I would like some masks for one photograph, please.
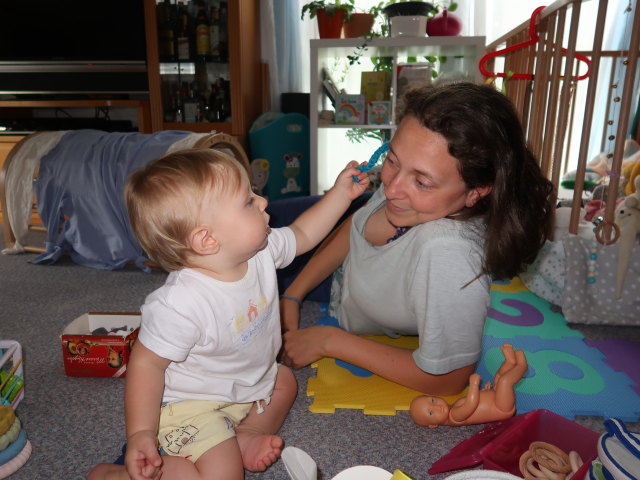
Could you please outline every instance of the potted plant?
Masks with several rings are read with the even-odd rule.
[[[307,13],[310,19],[317,18],[319,32],[320,38],[341,38],[343,24],[345,20],[354,9],[355,0],[316,0],[303,5],[301,12],[301,19],[304,19]]]
[[[360,11],[356,10],[349,13],[348,17],[345,21],[343,28],[344,37],[349,38],[360,37],[364,37],[371,34],[375,20],[381,15],[382,9],[385,2],[382,1],[377,4],[364,11]]]

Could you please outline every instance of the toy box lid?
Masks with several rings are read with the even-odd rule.
[[[468,468],[483,463],[483,468],[506,472],[520,476],[519,459],[533,441],[544,441],[555,445],[566,452],[575,451],[585,460],[592,458],[597,452],[597,443],[599,434],[550,411],[541,409],[525,413],[502,421],[491,423],[470,438],[458,444],[448,453],[435,462],[427,472],[431,475],[457,469]]]

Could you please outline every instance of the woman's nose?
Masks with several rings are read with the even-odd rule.
[[[388,196],[392,196],[401,195],[404,190],[404,181],[403,176],[397,173],[391,177],[385,186],[385,192]]]

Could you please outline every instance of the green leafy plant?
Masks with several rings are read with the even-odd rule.
[[[355,128],[351,128],[346,131],[346,138],[352,143],[360,143],[366,139],[378,140],[381,144],[386,142],[390,140],[391,136],[391,129],[375,129]]]
[[[343,10],[346,18],[355,10],[355,0],[316,0],[311,2],[304,4],[301,10],[301,19],[304,19],[306,14],[311,19],[316,18],[318,10],[324,9],[328,16],[332,16],[339,10]]]

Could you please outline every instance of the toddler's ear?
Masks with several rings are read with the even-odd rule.
[[[189,238],[192,250],[199,255],[208,255],[217,253],[219,249],[219,244],[210,227],[206,225],[202,225],[195,228],[191,233]]]

